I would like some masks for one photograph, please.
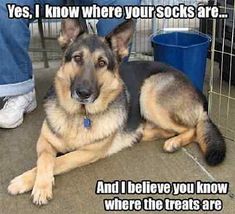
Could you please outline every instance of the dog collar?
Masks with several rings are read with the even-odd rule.
[[[88,129],[91,128],[92,122],[88,116],[88,114],[84,105],[85,115],[83,120],[83,124],[84,128]]]
[[[91,128],[91,120],[86,116],[85,115],[83,122],[84,128],[88,128],[87,129]]]

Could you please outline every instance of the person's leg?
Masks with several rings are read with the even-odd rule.
[[[28,54],[28,50],[30,37],[30,33],[28,28],[29,22],[27,19],[8,19],[8,13],[5,1],[0,1],[0,12],[1,16],[0,23],[0,56],[1,60],[0,67],[0,97],[13,96],[27,93],[33,90],[34,86],[34,82],[32,76],[32,66],[30,58]],[[11,0],[6,3],[15,3],[19,5],[23,5],[31,2],[32,7],[32,1]]]
[[[125,19],[123,18],[119,19],[113,18],[111,19],[100,19],[97,24],[97,31],[99,36],[105,36],[109,34],[113,29],[123,22],[124,22]],[[128,1],[124,0],[94,0],[93,2],[99,5],[117,5],[121,6],[132,5],[139,5],[141,4],[141,0],[132,0]]]
[[[55,5],[59,5],[63,3],[63,0],[10,0],[6,2],[2,1],[0,3],[0,12],[1,16],[0,23],[0,56],[1,60],[0,69],[0,97],[12,96],[24,94],[29,92],[33,90],[34,86],[33,76],[32,71],[32,63],[28,51],[30,40],[30,32],[29,27],[30,21],[27,19],[8,19],[8,13],[6,4],[12,3],[19,5],[29,5],[33,13],[34,4],[38,3],[42,5],[48,3]]]
[[[1,60],[0,67],[0,96],[2,101],[4,96],[4,101],[0,111],[0,128],[14,128],[21,124],[23,120],[23,113],[31,111],[36,108],[36,101],[34,89],[34,82],[32,72],[32,66],[30,58],[28,52],[29,43],[30,39],[30,34],[28,26],[30,21],[26,19],[9,19],[8,16],[7,6],[5,1],[0,1],[0,12],[1,16],[0,21],[0,56]],[[6,2],[9,3],[14,3],[18,5],[28,5],[33,8],[34,0],[30,1],[11,0]]]
[[[28,52],[30,37],[29,25],[30,21],[26,19],[9,19],[6,3],[3,1],[0,2],[0,12],[1,16],[0,21],[0,59],[1,57],[0,69],[0,128],[14,128],[20,125],[23,121],[23,114],[31,111],[36,108],[36,100],[34,88],[34,83],[32,71],[32,64]],[[56,4],[61,4],[63,0],[51,0],[53,1],[45,0],[11,0],[6,2],[9,3],[23,6],[24,5],[30,6],[32,12],[35,3],[43,4],[47,3]],[[3,96],[5,101],[3,103]]]

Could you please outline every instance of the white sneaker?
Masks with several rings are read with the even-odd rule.
[[[17,96],[7,97],[3,99],[6,101],[3,107],[0,111],[0,128],[15,128],[22,124],[23,123],[23,119],[24,113],[28,113],[34,110],[37,106],[35,91],[34,89],[33,91],[23,95]]]

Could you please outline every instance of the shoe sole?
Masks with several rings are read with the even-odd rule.
[[[20,119],[13,124],[7,126],[1,125],[1,126],[0,128],[11,129],[17,128],[19,126],[23,123],[23,117],[20,118]],[[35,99],[25,110],[24,114],[29,113],[36,109],[37,105],[37,103]]]

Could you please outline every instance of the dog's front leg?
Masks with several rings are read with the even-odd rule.
[[[41,135],[37,143],[37,155],[38,153],[37,167],[36,178],[32,192],[33,202],[34,203],[38,205],[47,204],[48,200],[52,199],[52,187],[54,183],[54,177],[53,172],[55,163],[56,153],[55,149],[51,146],[47,139],[42,135]]]
[[[55,175],[61,174],[71,170],[77,167],[85,165],[93,162],[99,159],[103,158],[107,155],[107,151],[110,146],[112,142],[113,136],[111,136],[99,142],[84,146],[82,150],[77,150],[66,154],[59,157],[55,158],[55,164],[50,162],[50,166],[54,165],[54,169],[52,173]],[[48,186],[48,172],[49,163],[43,163],[47,169],[47,173],[44,173],[47,177],[40,177],[39,171],[37,167],[27,171],[21,175],[13,179],[8,187],[8,192],[13,195],[21,194],[26,192],[32,190],[34,184],[33,194],[36,189],[38,193],[44,193],[39,185],[44,184]],[[38,167],[43,167],[40,165],[38,160]],[[53,175],[50,174],[51,177],[53,181]],[[52,183],[49,183],[49,187],[50,187]],[[34,194],[34,201],[36,198]],[[52,194],[52,190],[49,195]],[[35,201],[39,203],[39,200]],[[45,200],[48,201],[49,198]],[[36,179],[41,178],[38,180]],[[47,178],[47,180],[44,179]]]

